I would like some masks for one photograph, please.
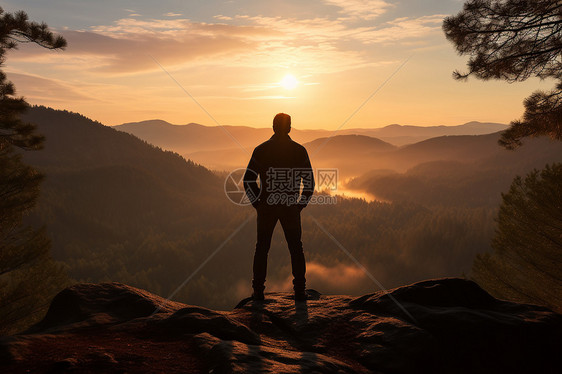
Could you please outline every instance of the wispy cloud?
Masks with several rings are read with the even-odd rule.
[[[129,13],[128,16],[131,17],[140,17],[141,15],[141,14],[134,10],[130,9],[124,9],[125,12]]]
[[[355,36],[365,43],[392,43],[410,41],[416,39],[422,41],[432,34],[440,35],[442,22],[445,15],[433,15],[414,18],[404,17],[393,20],[384,24],[379,27],[369,30],[365,30]]]
[[[85,60],[78,68],[100,73],[131,73],[156,70],[154,63],[148,55],[158,56],[160,60],[168,66],[173,66],[199,60],[219,58],[221,56],[247,52],[255,48],[255,43],[243,38],[237,38],[226,35],[207,35],[203,33],[191,33],[183,32],[179,35],[172,36],[166,31],[150,33],[116,33],[114,37],[104,33],[85,31],[65,31],[63,34],[67,40],[69,45],[64,55],[49,53],[37,49],[23,48],[15,55],[13,60],[40,61],[54,64],[63,63],[68,59],[75,58]]]
[[[95,73],[128,74],[158,69],[148,55],[156,56],[165,65],[171,67],[187,64],[199,64],[261,68],[299,68],[303,74],[339,72],[366,66],[375,66],[381,63],[380,59],[373,59],[368,49],[357,46],[378,43],[395,43],[401,41],[421,40],[439,29],[443,15],[438,15],[415,18],[400,18],[375,26],[351,27],[340,19],[319,18],[301,19],[282,17],[250,16],[243,15],[232,18],[238,22],[243,21],[243,25],[236,24],[195,22],[185,18],[163,19],[140,19],[128,17],[116,21],[109,25],[98,25],[85,30],[63,30],[62,34],[67,38],[69,45],[63,56],[34,48],[22,48],[22,52],[15,55],[15,59],[65,64],[71,61],[81,60],[80,68],[86,68]],[[356,14],[367,11],[362,7],[373,6],[370,11],[376,13],[389,6],[383,1],[368,2],[329,0]]]
[[[222,15],[215,15],[213,18],[220,20],[233,20],[233,17]]]
[[[88,102],[98,100],[95,96],[84,93],[75,87],[68,83],[57,79],[52,79],[41,77],[35,75],[16,72],[12,71],[7,72],[8,79],[14,83],[18,89],[18,94],[23,94],[34,98],[34,100],[47,101],[56,101],[64,103],[69,100],[76,101],[83,101]]]
[[[339,7],[340,9],[339,13],[351,18],[358,18],[368,20],[378,17],[386,12],[390,8],[394,5],[384,0],[324,0],[325,3]]]

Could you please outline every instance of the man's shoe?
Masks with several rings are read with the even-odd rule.
[[[252,299],[256,301],[263,301],[265,299],[263,291],[254,291],[252,295]]]
[[[305,290],[298,290],[300,291],[295,291],[295,296],[294,294],[295,300],[296,301],[303,301],[307,300],[308,296]]]

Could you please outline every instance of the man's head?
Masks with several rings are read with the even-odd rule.
[[[285,135],[289,133],[291,129],[291,117],[287,114],[283,113],[279,113],[274,117],[273,124],[273,129],[275,133],[276,134]]]

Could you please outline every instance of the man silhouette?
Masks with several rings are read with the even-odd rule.
[[[306,149],[301,145],[292,140],[289,135],[291,128],[291,117],[283,112],[274,116],[273,125],[274,134],[270,139],[255,148],[243,178],[244,189],[253,206],[257,211],[257,238],[253,266],[252,297],[256,300],[263,300],[267,268],[267,259],[273,232],[278,219],[281,223],[290,253],[291,259],[295,300],[306,300],[307,295],[305,291],[306,281],[305,276],[306,268],[301,236],[301,225],[300,214],[309,202],[314,190],[314,179],[312,167]],[[258,175],[261,183],[258,187],[257,180]],[[301,194],[301,183],[303,187]]]

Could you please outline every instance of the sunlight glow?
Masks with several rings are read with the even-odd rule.
[[[280,82],[280,85],[284,88],[288,90],[291,90],[295,88],[298,84],[298,80],[291,74],[286,74]]]

